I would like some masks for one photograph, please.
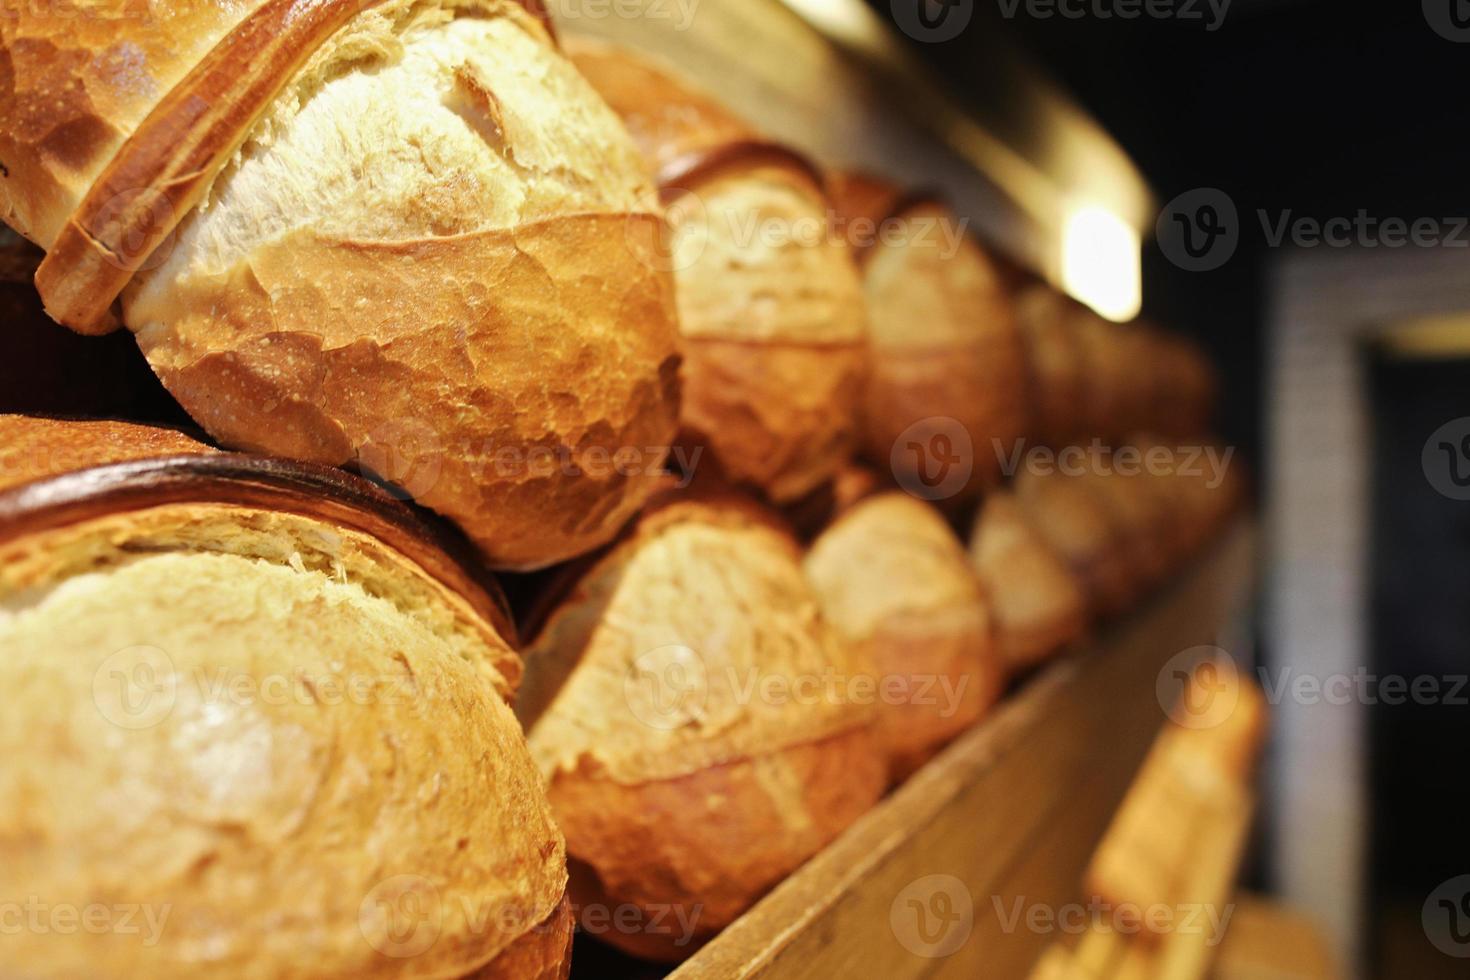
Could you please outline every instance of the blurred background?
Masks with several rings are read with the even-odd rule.
[[[1470,872],[1462,747],[1470,743],[1470,707],[1462,681],[1470,666],[1470,509],[1464,492],[1470,451],[1470,182],[1470,132],[1457,89],[1470,69],[1470,5],[1455,0],[1345,4],[1321,0],[1266,0],[1160,5],[1171,16],[1119,16],[1125,5],[976,2],[969,25],[951,40],[916,39],[902,30],[903,5],[869,0],[956,97],[987,117],[1002,117],[1026,65],[1117,140],[1152,192],[1156,219],[1142,228],[1141,296],[1144,313],[1201,339],[1225,374],[1220,431],[1255,463],[1267,549],[1256,659],[1275,707],[1262,826],[1250,883],[1312,913],[1328,931],[1343,963],[1360,977],[1467,977],[1470,963],[1444,952],[1446,931],[1462,957],[1470,954],[1470,916],[1426,901],[1447,882]],[[1214,254],[1199,262],[1169,232],[1188,219],[1203,250],[1210,219],[1211,206],[1222,227]],[[1325,684],[1320,697],[1295,684],[1305,677]]]

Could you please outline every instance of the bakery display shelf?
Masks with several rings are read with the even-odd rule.
[[[1084,869],[1165,719],[1155,684],[1160,670],[1173,655],[1197,645],[1216,643],[1249,601],[1253,577],[1254,527],[1241,519],[1175,581],[1130,617],[1104,629],[1087,650],[1059,661],[1030,680],[981,726],[955,743],[692,958],[668,975],[673,980],[710,980],[745,977],[767,980],[822,980],[837,976],[918,977],[1022,977],[1058,935],[1014,923],[1014,909],[1081,902]],[[973,929],[953,952],[915,942],[902,916],[915,914],[907,901],[926,892],[905,889],[929,875],[949,875],[962,881],[973,909]],[[962,914],[962,896],[947,907]]]

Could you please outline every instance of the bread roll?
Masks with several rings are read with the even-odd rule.
[[[1004,670],[995,643],[987,598],[965,551],[942,516],[929,505],[901,492],[888,492],[862,500],[843,513],[814,543],[802,566],[821,603],[824,615],[847,642],[866,650],[880,686],[878,732],[888,754],[891,779],[896,782],[908,777],[957,735],[973,725],[998,698]]]
[[[948,208],[928,198],[906,197],[887,183],[858,174],[832,177],[833,200],[852,238],[864,238],[870,245],[859,254],[871,328],[873,366],[863,402],[864,447],[876,466],[893,469],[903,487],[930,499],[964,501],[1000,479],[1003,460],[1026,427],[1025,359],[1014,311],[997,262],[975,240],[962,234],[963,224]]]
[[[1046,284],[1038,283],[1028,287],[1018,295],[1016,302],[1017,318],[1024,338],[1031,385],[1031,431],[1034,437],[1052,446],[1068,445],[1083,435],[1079,424],[1083,421],[1084,383],[1082,353],[1076,333],[1076,320],[1086,314],[1071,300]]]
[[[44,923],[65,910],[106,928],[28,928],[6,936],[6,962],[37,978],[108,977],[461,976],[476,970],[495,978],[563,977],[569,929],[564,849],[518,726],[506,702],[520,673],[503,609],[406,508],[359,479],[308,465],[192,450],[177,437],[116,425],[44,423],[40,430],[90,467],[61,472],[62,454],[0,492],[0,680],[10,701],[0,720],[0,861],[12,896],[31,896]],[[28,419],[0,419],[6,437],[26,434]]]
[[[7,220],[50,252],[36,279],[52,315],[81,330],[99,330],[113,298],[158,376],[194,418],[223,445],[334,465],[354,462],[459,523],[495,566],[530,569],[605,544],[651,494],[677,422],[677,361],[672,284],[656,252],[661,218],[636,149],[616,118],[557,50],[534,0],[367,0],[361,3],[278,0],[220,5],[187,0],[142,5],[119,1],[90,6],[87,14],[31,3],[0,26],[14,82],[0,97],[0,155],[13,169],[4,186]]]
[[[1126,611],[1136,599],[1139,589],[1130,560],[1127,543],[1118,522],[1104,502],[1089,489],[1083,477],[1056,470],[1044,471],[1029,468],[1020,474],[1015,483],[1016,498],[1031,525],[1086,586],[1091,609],[1096,615],[1113,616]]]
[[[1140,471],[1134,471],[1130,462],[1126,473],[1120,471],[1117,452],[1109,451],[1101,457],[1109,462],[1103,469],[1085,472],[1077,478],[1101,501],[1118,533],[1120,546],[1125,551],[1129,578],[1141,589],[1150,587],[1162,579],[1169,567],[1169,548],[1167,519],[1157,502],[1142,485],[1145,478]]]
[[[829,229],[829,207],[817,175],[803,158],[766,140],[704,93],[630,51],[588,41],[568,42],[573,60],[627,124],[669,201],[669,260],[675,272],[684,357],[683,424],[686,441],[707,447],[729,480],[757,489],[778,505],[797,501],[830,477],[855,449],[855,416],[867,359],[863,297],[850,251]]]
[[[1108,321],[1087,309],[1076,320],[1076,334],[1081,355],[1083,382],[1083,397],[1081,413],[1081,428],[1086,435],[1110,441],[1120,438],[1138,421],[1133,416],[1134,404],[1131,400],[1131,355],[1125,327]]]
[[[1042,662],[1082,637],[1089,624],[1085,588],[1027,519],[1010,491],[997,491],[987,495],[974,521],[969,554],[990,603],[998,648],[1010,672],[1015,674]]]
[[[872,702],[861,697],[872,668],[831,630],[802,574],[798,550],[791,536],[748,503],[685,498],[655,508],[583,575],[528,644],[526,680],[518,707],[559,824],[567,837],[575,902],[588,911],[631,905],[646,912],[637,928],[607,932],[606,940],[638,956],[679,960],[734,919],[872,805],[884,789],[885,759],[874,738]]]

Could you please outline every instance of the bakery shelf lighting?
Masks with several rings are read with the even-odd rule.
[[[1063,237],[1062,271],[1063,287],[1073,296],[1109,319],[1120,322],[1133,319],[1141,309],[1140,239],[1136,230],[1122,218],[1107,208],[1095,205],[1084,205],[1073,210],[1066,220]]]

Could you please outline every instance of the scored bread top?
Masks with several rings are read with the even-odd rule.
[[[791,535],[745,507],[689,500],[666,504],[647,516],[581,579],[570,596],[551,614],[527,653],[528,672],[519,709],[532,750],[547,779],[582,768],[625,783],[674,778],[730,761],[761,756],[869,724],[871,711],[848,697],[846,683],[867,672],[855,649],[840,641],[825,619],[800,569],[798,548]]]
[[[820,173],[802,154],[770,141],[694,85],[639,53],[580,38],[566,43],[569,56],[627,126],[669,203],[670,258],[677,277],[681,334],[689,338],[808,344],[854,344],[863,342],[866,317],[859,284],[848,248],[832,230]]]
[[[8,70],[0,83],[0,201],[7,224],[48,250],[94,181],[149,112],[237,23],[267,1],[256,0],[222,3],[216,0],[77,0],[70,2],[20,4],[0,18],[0,45],[6,52]]]
[[[51,315],[85,333],[111,328],[108,306],[181,221],[207,194],[218,173],[304,65],[323,62],[319,48],[340,49],[333,41],[342,29],[378,12],[399,23],[433,15],[509,18],[532,23],[544,41],[548,23],[538,0],[327,0],[269,0],[214,6],[214,16],[199,13],[195,3],[179,3],[182,11],[143,15],[155,5],[121,1],[40,11],[35,4],[7,22],[5,49],[32,57],[25,87],[0,92],[0,151],[15,151],[20,169],[14,181],[5,178],[9,220],[46,247],[48,253],[36,281]],[[57,72],[55,53],[36,43],[77,23],[91,61]],[[29,196],[39,200],[36,206],[14,202]]]
[[[346,473],[277,460],[220,453],[173,430],[108,421],[70,421],[0,415],[0,556],[0,591],[40,588],[84,573],[127,564],[140,554],[164,551],[223,553],[298,567],[321,567],[340,580],[358,583],[378,596],[396,595],[405,614],[434,624],[490,681],[503,698],[512,699],[521,676],[521,661],[512,644],[514,630],[498,587],[462,558],[460,542],[421,521],[411,510],[366,481]],[[104,535],[85,530],[109,519],[113,530]]]

